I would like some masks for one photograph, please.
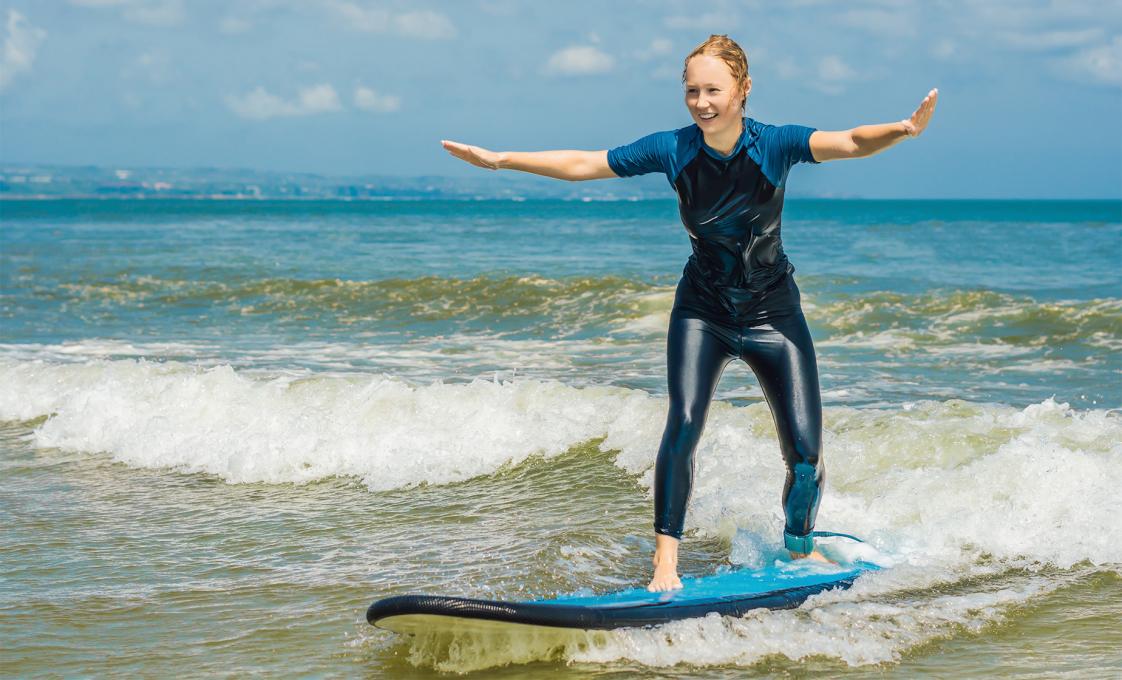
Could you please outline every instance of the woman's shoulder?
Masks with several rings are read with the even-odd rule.
[[[672,145],[678,145],[685,142],[702,137],[701,129],[695,124],[691,124],[683,127],[677,128],[664,129],[644,134],[639,140],[660,143],[668,143]]]
[[[704,135],[697,124],[692,123],[683,127],[663,130],[652,133],[648,136],[668,153],[680,156],[688,153],[690,149],[699,148]]]
[[[762,134],[777,127],[775,125],[757,120],[746,116],[744,119],[745,128],[749,133],[757,136]]]
[[[804,125],[782,123],[778,124],[767,123],[747,117],[745,117],[745,127],[750,133],[755,135],[772,134],[782,134],[792,130],[798,130],[807,129]]]
[[[688,140],[701,137],[702,135],[700,128],[696,123],[692,123],[686,126],[677,128],[665,129],[651,134],[668,139],[677,141]]]

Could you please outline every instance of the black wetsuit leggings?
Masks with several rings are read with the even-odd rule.
[[[821,400],[815,352],[802,310],[749,327],[699,318],[697,314],[675,308],[671,315],[668,334],[667,359],[669,390],[669,412],[655,467],[655,532],[680,539],[693,480],[694,452],[700,438],[714,391],[726,365],[739,357],[754,371],[771,410],[787,472],[782,498],[786,521],[785,531],[795,536],[806,536],[813,528],[824,479],[821,455]]]

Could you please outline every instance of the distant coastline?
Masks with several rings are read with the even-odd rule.
[[[500,177],[485,172],[471,178],[432,176],[361,176],[347,177],[237,169],[201,168],[190,169],[28,165],[6,164],[0,167],[0,200],[105,199],[280,200],[345,200],[368,201],[406,200],[526,200],[531,199],[612,200],[672,199],[673,195],[662,176],[645,177],[636,181],[609,183],[571,183],[540,177],[507,173]]]
[[[215,168],[124,168],[112,166],[68,166],[25,164],[0,164],[0,200],[126,200],[295,201],[409,201],[442,200],[462,201],[495,200],[523,201],[529,200],[602,201],[676,200],[663,175],[654,174],[618,182],[567,182],[519,173],[480,173],[474,177],[366,175],[362,176],[331,176],[323,174]],[[789,199],[896,201],[922,200],[965,201],[1039,201],[1120,202],[1117,198],[923,198],[879,198],[845,194],[816,194],[791,191]]]

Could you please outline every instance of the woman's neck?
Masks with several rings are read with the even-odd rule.
[[[742,117],[738,122],[737,126],[715,135],[711,137],[702,135],[706,145],[723,155],[729,155],[735,147],[743,132],[744,126]]]

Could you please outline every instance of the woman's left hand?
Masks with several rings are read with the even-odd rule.
[[[934,111],[938,97],[938,91],[936,87],[929,92],[909,119],[901,121],[904,125],[910,136],[917,136],[921,134],[927,126]]]

